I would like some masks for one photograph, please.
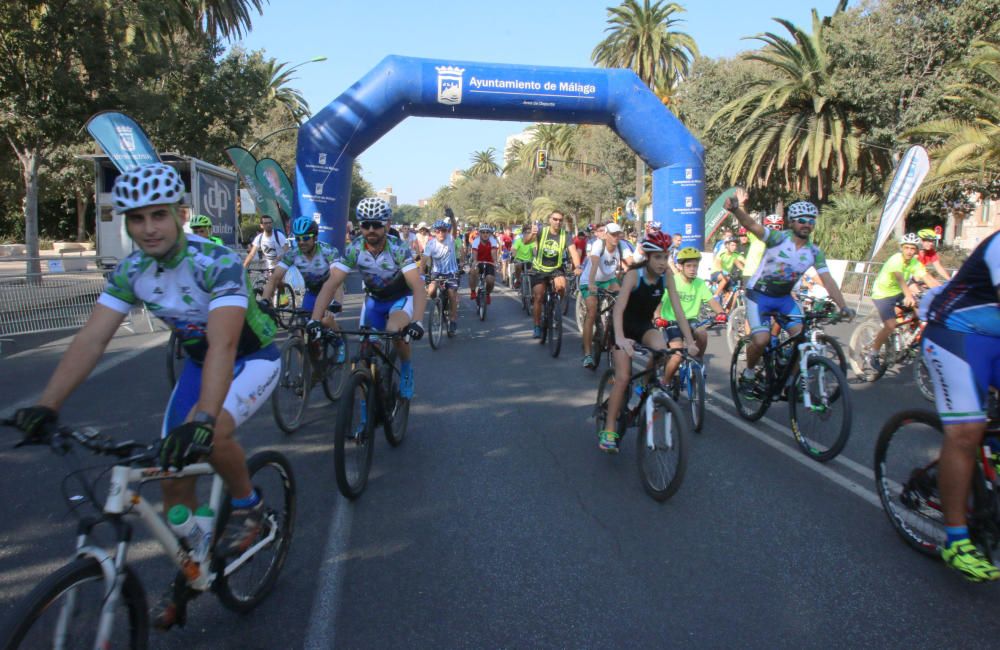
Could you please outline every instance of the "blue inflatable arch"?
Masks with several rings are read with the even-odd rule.
[[[611,127],[653,170],[653,214],[667,232],[682,232],[686,243],[701,248],[703,241],[703,147],[632,71],[620,69],[535,67],[389,56],[300,128],[297,147],[295,216],[319,215],[320,239],[342,248],[348,216],[352,165],[356,157],[407,116],[543,122],[602,124]]]

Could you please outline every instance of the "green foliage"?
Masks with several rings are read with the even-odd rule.
[[[828,258],[836,259],[859,260],[866,259],[872,247],[880,216],[881,202],[877,196],[869,194],[860,195],[848,192],[843,192],[833,196],[829,203],[823,206],[813,237]]]
[[[496,160],[496,150],[493,146],[486,150],[473,152],[471,159],[472,164],[465,172],[466,177],[485,176],[499,176],[503,170]]]

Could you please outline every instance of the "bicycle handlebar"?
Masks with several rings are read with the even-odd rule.
[[[126,459],[133,463],[148,462],[153,465],[158,459],[159,440],[151,445],[132,440],[116,441],[106,436],[102,437],[96,429],[88,428],[76,430],[66,426],[57,426],[54,431],[49,431],[36,440],[24,439],[15,445],[15,447],[45,445],[52,447],[57,453],[64,454],[69,451],[70,443],[74,442],[96,454]],[[0,421],[0,425],[14,427],[15,423],[12,419],[6,418]],[[141,449],[143,453],[135,453]]]

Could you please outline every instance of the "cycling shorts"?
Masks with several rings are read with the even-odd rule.
[[[546,272],[534,271],[531,282],[532,287],[556,277],[565,277],[565,273],[561,268],[553,271]]]
[[[452,274],[436,273],[432,275],[432,280],[448,289],[455,290],[459,288],[459,280],[457,274]]]
[[[624,325],[624,337],[632,340],[639,344],[643,344],[643,338],[648,331],[657,329],[651,322],[641,323],[630,323],[626,322]]]
[[[936,407],[943,423],[950,424],[985,422],[989,391],[989,386],[1000,386],[1000,338],[971,333],[958,332],[933,323],[925,328],[921,345],[923,356],[934,385]]]
[[[237,427],[248,419],[265,403],[278,382],[281,367],[280,352],[276,344],[272,343],[249,355],[236,359],[233,379],[222,408],[233,418]],[[160,437],[166,437],[170,430],[184,423],[200,397],[202,381],[202,366],[187,358],[167,406]]]
[[[802,313],[801,308],[791,295],[787,295],[778,297],[765,295],[749,289],[745,295],[745,300],[747,321],[751,328],[751,334],[771,331],[771,319],[762,317],[761,314],[774,313],[780,313],[793,319],[783,323],[782,327],[786,330],[800,325]]]
[[[379,300],[369,295],[366,299],[362,309],[359,321],[362,327],[366,327],[377,330],[385,330],[389,315],[394,312],[403,311],[412,319],[413,311],[413,295],[387,300]]]
[[[485,262],[477,262],[477,270],[479,274],[486,276],[495,276],[495,266],[493,263]]]
[[[728,274],[724,271],[716,271],[711,274],[710,279],[711,282],[716,283],[720,282],[724,279],[728,277]]]
[[[619,285],[617,279],[613,278],[606,281],[595,281],[597,289],[609,290],[610,287]],[[585,299],[590,297],[592,295],[596,297],[598,292],[595,290],[591,291],[588,285],[582,285],[580,288],[580,293]]]
[[[881,321],[894,320],[896,319],[895,307],[903,307],[904,298],[904,294],[901,293],[897,295],[885,298],[873,298],[872,300]]]
[[[501,260],[504,261],[508,261],[511,259],[512,255],[511,251],[507,250],[505,250],[501,252]]]

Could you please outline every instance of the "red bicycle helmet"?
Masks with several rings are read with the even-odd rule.
[[[643,251],[650,252],[664,252],[670,249],[672,242],[672,238],[664,233],[659,231],[655,231],[647,234],[645,238],[641,241],[640,245]]]

